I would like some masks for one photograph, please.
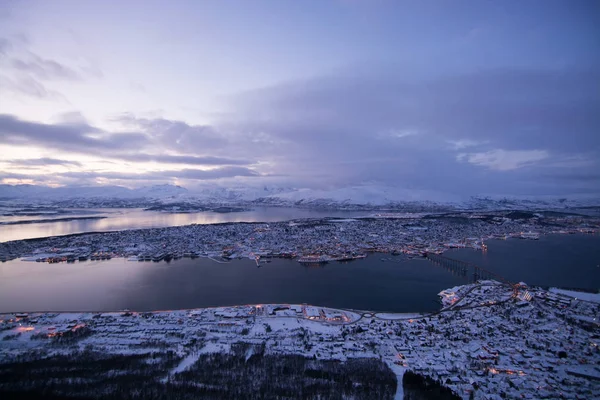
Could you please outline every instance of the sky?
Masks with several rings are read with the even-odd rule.
[[[458,194],[549,195],[600,194],[600,2],[594,0],[462,1],[387,1],[383,0],[291,1],[65,1],[7,0],[0,2],[0,182],[9,184],[141,186],[168,183],[192,188],[207,186],[273,186],[329,189],[360,185],[381,185]]]

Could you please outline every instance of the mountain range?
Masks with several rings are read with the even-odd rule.
[[[61,201],[71,199],[117,199],[122,200],[145,199],[163,203],[178,202],[195,202],[291,206],[341,208],[354,205],[378,207],[406,205],[443,206],[454,208],[482,209],[517,208],[558,208],[600,205],[600,197],[596,196],[561,197],[553,196],[540,197],[480,196],[463,197],[438,192],[377,185],[358,185],[328,190],[318,189],[275,187],[248,187],[244,186],[234,187],[212,186],[191,190],[175,185],[165,184],[132,189],[120,186],[88,186],[54,187],[31,185],[13,185],[1,184],[0,189],[0,200],[16,200],[36,202],[43,201]]]

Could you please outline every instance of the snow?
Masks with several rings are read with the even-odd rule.
[[[556,288],[550,288],[549,291],[555,293],[561,294],[581,300],[598,303],[600,303],[600,293],[591,293],[575,291]]]
[[[159,199],[167,201],[174,200],[194,199],[207,201],[228,202],[253,201],[259,199],[267,199],[291,202],[301,201],[306,202],[324,201],[354,204],[384,205],[396,202],[418,202],[422,201],[444,203],[452,203],[462,200],[456,196],[433,191],[413,190],[397,187],[373,185],[361,185],[329,190],[301,189],[270,187],[253,187],[249,186],[231,187],[210,186],[200,187],[190,191],[182,187],[173,185],[158,185],[133,189],[118,186],[60,187],[56,188],[31,185],[0,185],[0,193],[1,197],[26,198],[62,199],[73,198],[116,198],[120,199],[151,198]]]
[[[396,400],[402,400],[404,399],[404,395],[402,381],[403,376],[407,369],[407,368],[391,363],[388,362],[387,364],[397,377],[397,389],[394,398]]]
[[[258,204],[332,206],[357,205],[383,206],[404,203],[419,203],[423,205],[443,205],[469,209],[532,209],[541,207],[558,208],[596,205],[600,204],[600,193],[566,198],[555,196],[515,196],[483,195],[470,197],[430,190],[412,189],[401,187],[372,184],[365,184],[329,189],[294,188],[284,187],[250,186],[225,187],[214,184],[195,187],[190,190],[179,186],[166,184],[132,189],[119,186],[68,186],[56,188],[32,185],[11,185],[1,184],[0,189],[0,197],[36,200],[63,200],[72,198],[85,199],[156,199],[166,203],[189,200],[233,204],[237,203],[254,202]]]
[[[170,375],[173,375],[180,372],[184,371],[196,362],[202,353],[198,352],[193,352],[185,357],[170,373]]]
[[[199,350],[198,355],[203,354],[218,353],[225,352],[229,352],[230,349],[230,345],[226,343],[214,342],[207,342],[203,348]]]
[[[439,192],[420,190],[412,190],[398,187],[371,185],[361,185],[329,190],[299,189],[285,193],[277,194],[268,197],[296,202],[300,201],[305,202],[326,201],[351,204],[385,205],[398,202],[421,202],[454,203],[462,200],[457,196]]]

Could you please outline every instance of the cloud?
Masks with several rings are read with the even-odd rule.
[[[206,156],[199,157],[197,156],[173,155],[155,155],[138,153],[140,154],[132,154],[119,156],[120,159],[128,161],[141,162],[152,162],[170,164],[206,165],[248,165],[254,163],[250,160],[244,159],[236,159],[224,157]]]
[[[60,122],[53,124],[47,124],[24,121],[10,115],[0,115],[0,137],[3,143],[18,145],[26,145],[50,147],[62,151],[71,151],[76,153],[93,155],[105,158],[134,162],[154,162],[164,164],[180,164],[213,166],[218,165],[249,165],[255,162],[244,158],[235,158],[219,156],[207,156],[160,154],[151,154],[140,151],[145,149],[158,151],[175,150],[183,147],[178,144],[168,140],[169,136],[156,138],[156,133],[149,129],[150,133],[136,132],[130,132],[110,133],[89,125],[80,113],[70,113],[61,115]],[[170,127],[179,127],[175,131],[181,132],[185,135],[191,132],[197,133],[205,129],[191,126],[181,122],[177,123],[168,121]],[[187,146],[185,150],[194,151],[195,146]],[[148,122],[149,126],[154,126],[152,122]],[[181,125],[189,128],[180,129]],[[160,131],[159,135],[167,133]],[[160,124],[165,120],[158,120]],[[197,143],[201,140],[196,138]]]
[[[113,133],[104,131],[88,124],[80,113],[69,113],[61,115],[57,123],[47,124],[24,121],[9,115],[0,115],[0,143],[22,146],[32,146],[57,149],[62,153],[67,152],[90,155],[100,159],[111,159],[137,163],[153,162],[162,165],[174,164],[212,166],[217,168],[152,171],[145,173],[130,173],[114,171],[74,171],[56,174],[52,178],[94,179],[99,178],[118,180],[154,180],[158,181],[168,179],[211,180],[236,177],[253,177],[261,175],[256,171],[245,166],[256,163],[246,158],[236,158],[212,155],[197,155],[163,154],[170,149],[167,138],[157,138],[150,133],[140,132],[129,132]],[[33,160],[7,160],[10,164],[26,166],[61,165],[86,166],[79,163],[50,158],[42,158]],[[189,126],[182,132],[198,131],[195,127],[182,123],[174,123],[168,122],[169,127]],[[145,153],[144,149],[157,152],[162,149],[162,154]],[[150,121],[149,126],[154,126]],[[118,169],[120,165],[114,165]],[[14,174],[11,178],[17,178]]]
[[[230,166],[228,167],[222,167],[206,170],[190,169],[186,169],[179,171],[173,171],[163,172],[160,174],[176,178],[190,179],[201,180],[218,179],[234,177],[255,177],[260,175],[255,171],[245,167],[240,167]]]
[[[463,73],[447,73],[428,77],[403,70],[340,74],[293,82],[247,92],[230,100],[231,108],[214,127],[229,132],[234,154],[241,148],[273,166],[268,172],[289,175],[292,179],[324,185],[342,185],[373,181],[408,187],[472,193],[497,189],[507,193],[520,187],[533,188],[534,176],[545,163],[564,154],[578,154],[590,148],[600,148],[600,112],[600,93],[593,87],[600,77],[598,71],[582,69],[545,70],[506,68]],[[529,165],[527,174],[512,175],[510,180],[501,174]],[[457,150],[466,154],[457,158]]]
[[[120,123],[127,127],[144,132],[150,137],[158,143],[175,150],[186,151],[200,151],[206,149],[222,149],[228,146],[228,140],[223,134],[217,131],[214,127],[206,125],[191,125],[183,121],[172,120],[161,118],[139,118],[129,112],[115,117],[111,120]]]
[[[86,123],[68,123],[48,124],[24,121],[10,115],[0,114],[0,137],[3,143],[22,145],[39,145],[48,146],[62,150],[68,150],[87,153],[92,153],[110,150],[119,150],[123,148],[133,148],[143,146],[147,143],[146,135],[139,133],[107,133]]]
[[[0,91],[16,93],[17,94],[22,94],[40,99],[67,102],[66,98],[59,92],[49,89],[44,85],[38,81],[28,76],[21,77],[14,79],[4,76],[0,74]]]
[[[461,150],[470,147],[474,147],[483,145],[487,143],[489,143],[489,141],[479,141],[467,139],[460,139],[458,140],[447,140],[447,141],[451,146],[452,149],[457,150]]]
[[[28,174],[20,172],[14,172],[0,171],[0,181],[8,182],[47,183],[51,182],[57,184],[80,184],[93,185],[102,182],[115,182],[129,186],[138,186],[142,184],[154,184],[167,182],[184,181],[197,183],[239,178],[250,179],[262,176],[255,171],[245,167],[224,166],[206,170],[194,169],[151,171],[135,173],[130,172],[102,171],[91,170],[85,171],[72,171],[49,174],[41,173]]]
[[[87,124],[88,122],[82,113],[77,111],[70,111],[59,114],[54,117],[55,121],[59,123],[70,124]]]
[[[46,88],[46,82],[83,82],[88,77],[102,78],[103,72],[95,65],[74,68],[60,61],[40,56],[29,49],[29,40],[23,35],[13,35],[11,38],[0,37],[0,68],[2,72],[0,76],[0,90],[9,91],[17,95],[23,95],[48,100],[59,100],[68,102],[64,95],[55,90]]]
[[[11,39],[0,37],[0,77],[0,91],[33,97],[40,99],[66,101],[65,97],[60,93],[52,89],[48,89],[42,81],[47,80],[65,79],[68,80],[80,80],[77,72],[55,61],[41,58],[32,53],[25,51],[24,53],[27,59],[13,56],[14,50],[23,47],[26,43],[23,39]]]
[[[77,81],[82,80],[81,75],[73,69],[54,60],[45,59],[30,52],[29,60],[14,58],[10,61],[10,65],[19,71],[29,73],[34,77],[41,80],[58,80]]]
[[[140,83],[138,82],[131,81],[130,83],[129,81],[129,87],[132,91],[142,93],[146,93],[147,91],[146,87]]]
[[[6,55],[11,48],[12,48],[11,42],[6,38],[4,38],[0,37],[0,55]]]
[[[0,161],[6,163],[10,164],[13,166],[42,166],[53,165],[70,166],[74,166],[81,167],[82,165],[80,162],[74,161],[51,158],[43,157],[45,158],[27,159],[12,159]]]
[[[55,174],[53,176],[60,177],[82,179],[95,179],[102,178],[116,180],[133,180],[156,181],[163,181],[167,179],[211,180],[236,177],[256,177],[260,175],[257,172],[245,167],[220,167],[206,170],[196,169],[169,170],[159,171],[152,171],[136,173],[105,171],[73,171]]]
[[[18,173],[4,171],[0,171],[0,182],[1,180],[10,179],[23,180],[27,180],[31,179],[34,180],[38,177],[42,177],[46,178],[49,176],[45,175],[34,175],[30,174]]]
[[[415,129],[391,129],[389,130],[384,132],[382,136],[390,136],[388,137],[399,139],[411,136],[417,135],[421,132]]]
[[[465,161],[475,165],[483,166],[492,169],[500,171],[508,171],[532,165],[549,157],[548,151],[542,150],[509,150],[498,149],[490,151],[477,153],[462,153],[456,156],[458,161]]]

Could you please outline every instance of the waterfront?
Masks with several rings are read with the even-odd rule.
[[[253,260],[244,259],[222,264],[205,259],[182,259],[170,262],[133,262],[120,258],[111,260],[53,264],[20,261],[16,260],[0,264],[0,312],[48,310],[57,311],[82,311],[131,309],[136,310],[158,310],[259,303],[306,303],[332,307],[395,312],[433,311],[439,308],[437,293],[443,289],[467,283],[463,278],[456,276],[426,260],[419,259],[407,260],[401,256],[375,253],[365,259],[344,263],[331,262],[321,267],[306,267],[294,260],[274,259],[258,268]],[[598,289],[600,283],[600,235],[552,235],[542,237],[539,241],[521,240],[489,241],[487,252],[463,249],[446,252],[449,257],[475,262],[514,281],[524,281],[528,284]]]
[[[236,212],[218,212],[210,211],[187,213],[177,213],[153,211],[145,211],[139,208],[72,209],[68,209],[69,214],[52,214],[40,216],[0,216],[0,223],[11,224],[0,226],[0,242],[64,235],[87,232],[102,232],[131,229],[138,229],[181,226],[193,224],[210,224],[232,222],[274,222],[305,218],[342,217],[364,216],[369,212],[349,211],[332,211],[284,207],[255,207],[251,210]],[[64,220],[52,222],[52,219],[65,219],[68,218],[90,218],[82,219]],[[21,222],[34,220],[38,222],[24,224]]]

